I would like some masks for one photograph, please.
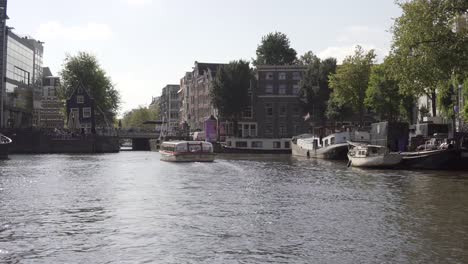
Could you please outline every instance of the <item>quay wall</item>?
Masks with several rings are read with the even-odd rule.
[[[115,136],[85,135],[77,135],[73,137],[59,137],[52,135],[40,130],[32,129],[5,129],[0,132],[12,139],[12,143],[9,149],[9,153],[27,154],[66,153],[110,153],[119,152],[120,147],[119,142],[119,138]]]

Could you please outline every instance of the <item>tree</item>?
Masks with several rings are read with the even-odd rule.
[[[264,65],[287,65],[294,64],[297,59],[296,57],[297,53],[294,49],[290,47],[290,42],[286,34],[279,32],[274,32],[262,37],[261,45],[258,45],[256,52],[257,59],[253,60],[253,66]]]
[[[330,75],[329,80],[329,85],[333,92],[331,96],[333,97],[332,101],[339,105],[349,105],[353,110],[359,114],[359,120],[361,125],[363,124],[363,120],[365,107],[364,102],[370,74],[371,68],[374,62],[376,56],[373,49],[366,53],[360,46],[357,46],[354,55],[345,57],[342,65],[336,69],[336,73]]]
[[[214,107],[218,110],[220,117],[233,121],[235,133],[237,132],[237,120],[239,119],[242,112],[251,102],[248,95],[251,84],[253,80],[253,74],[248,62],[241,60],[237,61],[233,61],[226,65],[219,68],[211,86],[210,95],[211,101]]]
[[[461,79],[465,78],[468,71],[468,36],[466,29],[460,29],[458,22],[459,17],[467,12],[468,4],[467,0],[441,0],[435,1],[419,0],[400,1],[399,4],[403,12],[402,16],[396,19],[393,28],[393,42],[391,51],[393,70],[403,93],[418,96],[425,94],[429,96],[432,102],[432,114],[436,117],[436,90],[440,83],[446,83],[454,75]]]
[[[332,58],[321,60],[310,51],[306,53],[299,59],[299,63],[307,67],[303,78],[300,83],[301,97],[305,99],[303,106],[305,112],[311,113],[312,120],[317,121],[324,125],[326,121],[326,112],[327,104],[330,94],[330,89],[328,83],[329,81],[328,76],[331,74],[336,72],[336,59]]]
[[[140,107],[126,112],[123,117],[120,121],[121,121],[122,128],[134,128],[153,129],[155,125],[146,124],[142,124],[146,121],[155,120],[157,120],[159,116],[159,112],[157,110],[146,107],[140,106]]]
[[[400,107],[402,96],[399,92],[398,82],[393,78],[387,68],[386,63],[373,66],[371,72],[369,79],[369,84],[366,93],[365,103],[367,107],[371,108],[374,112],[380,116],[382,120],[397,121],[400,117]]]
[[[62,99],[68,99],[75,88],[80,82],[84,85],[92,97],[94,98],[97,110],[96,113],[104,116],[97,115],[96,120],[99,123],[110,121],[111,124],[117,113],[120,103],[120,95],[112,83],[110,78],[99,64],[95,56],[85,52],[79,52],[76,56],[68,55],[66,56],[61,73],[62,85],[59,94]]]

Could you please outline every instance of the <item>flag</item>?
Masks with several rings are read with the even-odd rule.
[[[307,120],[310,119],[310,113],[306,113],[308,114],[303,117],[305,122]]]

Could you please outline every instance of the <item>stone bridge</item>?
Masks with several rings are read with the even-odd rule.
[[[122,129],[118,130],[118,137],[119,137],[121,141],[127,139],[131,140],[132,142],[132,149],[135,150],[150,150],[150,144],[149,140],[154,139],[159,139],[160,135],[159,131],[151,130],[144,130],[135,128],[135,129],[131,128],[129,129]]]

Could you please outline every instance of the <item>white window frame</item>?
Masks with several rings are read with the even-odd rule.
[[[287,92],[287,85],[285,84],[280,84],[278,90],[278,94],[283,95],[285,95]]]
[[[265,93],[268,94],[273,94],[274,90],[273,84],[266,84],[265,87]]]
[[[82,95],[77,95],[76,100],[77,100],[77,104],[83,104],[84,102],[84,96]]]
[[[279,75],[279,80],[286,80],[287,79],[287,75],[286,72],[280,72]]]
[[[274,75],[273,72],[267,72],[265,76],[265,79],[268,80],[273,80],[274,79]]]
[[[86,107],[82,108],[83,119],[84,118],[90,118],[92,114],[91,109],[91,107]],[[84,114],[88,112],[89,109],[89,114],[90,115]],[[86,112],[84,111],[87,110]]]

